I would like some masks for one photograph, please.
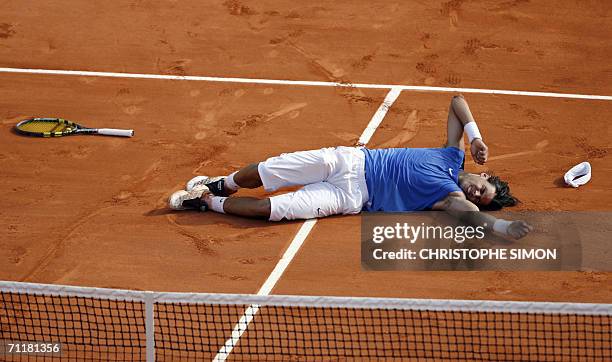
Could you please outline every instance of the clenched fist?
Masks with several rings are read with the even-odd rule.
[[[472,141],[470,148],[472,157],[474,161],[478,164],[483,165],[487,161],[488,157],[488,148],[481,138],[477,138]]]
[[[513,221],[508,227],[507,232],[509,235],[515,239],[519,239],[524,237],[525,236],[531,231],[533,230],[533,227],[525,222],[526,221],[516,220],[518,221]]]

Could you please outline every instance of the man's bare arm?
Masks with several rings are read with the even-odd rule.
[[[470,141],[470,149],[473,159],[479,164],[484,164],[488,157],[488,148],[481,137],[475,120],[466,101],[461,94],[452,98],[447,121],[447,138],[446,147],[457,147],[464,152],[464,147],[463,134],[464,130],[468,133],[468,137]]]
[[[451,103],[451,108],[456,116],[461,123],[462,126],[464,126],[471,122],[476,122],[472,114],[468,104],[464,97],[461,95],[457,95],[452,98]]]
[[[448,113],[447,126],[447,140],[445,146],[448,147],[454,147],[460,149],[461,151],[465,151],[463,135],[464,131],[464,125],[458,117],[453,108],[453,102],[456,96],[455,96],[451,102]]]
[[[480,211],[477,206],[465,198],[465,195],[461,192],[452,192],[447,197],[433,205],[432,210],[442,210],[462,221],[475,226],[483,226],[487,232],[494,231],[503,235],[510,236],[515,239],[519,239],[527,235],[533,228],[525,222],[520,220],[514,221],[508,221]]]

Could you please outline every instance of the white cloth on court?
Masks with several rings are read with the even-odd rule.
[[[281,188],[302,185],[306,185],[297,191],[271,197],[271,221],[315,218],[338,214],[358,214],[368,199],[368,194],[365,176],[365,155],[359,148],[351,147],[336,147],[316,150],[286,153],[279,156],[270,158],[258,165],[258,170],[265,190],[269,192],[275,191]]]
[[[576,188],[587,183],[591,178],[591,166],[589,162],[582,162],[569,170],[564,176],[565,183],[570,186]]]

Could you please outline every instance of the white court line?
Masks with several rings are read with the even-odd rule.
[[[378,127],[384,118],[389,109],[399,96],[402,90],[399,88],[392,88],[385,98],[383,102],[379,107],[377,111],[374,115],[366,128],[363,132],[358,141],[358,145],[365,146],[369,142],[375,131]]]
[[[316,223],[316,219],[310,219],[305,221],[281,258],[256,295],[269,295],[275,284],[280,278],[291,261]],[[235,326],[230,337],[221,348],[218,352],[213,361],[225,361],[236,345],[259,309],[259,305],[254,304],[249,306],[241,317],[239,321]]]
[[[7,73],[20,73],[54,75],[84,76],[91,77],[137,78],[142,79],[175,80],[201,81],[258,84],[313,86],[341,87],[354,88],[385,89],[398,89],[406,91],[451,92],[492,94],[543,97],[564,98],[598,100],[612,100],[612,96],[600,95],[592,95],[546,92],[501,90],[491,89],[463,88],[421,86],[350,83],[312,81],[300,81],[245,78],[194,76],[162,75],[152,74],[125,73],[107,72],[63,70],[30,69],[14,68],[0,68],[0,72]]]
[[[298,251],[318,220],[316,219],[308,219],[303,224],[272,272],[259,290],[257,295],[269,295],[277,282]],[[243,334],[247,329],[250,323],[259,309],[259,305],[253,303],[245,311],[233,329],[230,337],[220,349],[213,360],[215,362],[225,361],[229,356]],[[382,103],[377,110],[366,128],[359,139],[359,144],[365,146],[370,140],[376,129],[382,121],[392,105],[401,93],[401,89],[397,88],[392,88],[387,95]]]

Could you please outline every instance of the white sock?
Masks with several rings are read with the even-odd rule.
[[[239,171],[235,171],[237,172],[234,172],[225,178],[224,185],[227,189],[234,191],[237,191],[240,187],[234,180],[234,175]]]
[[[227,197],[214,196],[210,196],[205,199],[205,201],[210,210],[220,213],[225,213],[223,206],[224,203],[227,198]]]

